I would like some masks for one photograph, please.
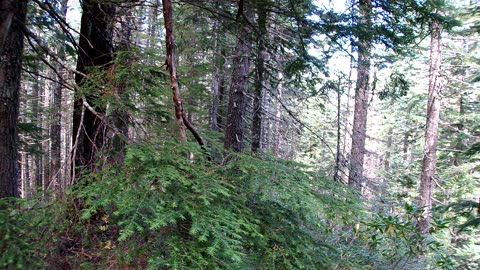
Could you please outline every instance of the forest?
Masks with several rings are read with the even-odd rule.
[[[226,269],[231,270],[276,269],[406,269],[480,269],[480,2],[476,0],[137,0],[0,0],[0,269]]]

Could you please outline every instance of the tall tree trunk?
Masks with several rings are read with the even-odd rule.
[[[280,150],[282,137],[281,135],[282,115],[281,111],[282,107],[281,108],[282,90],[282,86],[281,82],[279,82],[277,87],[277,94],[275,110],[275,118],[272,129],[273,129],[273,135],[272,152],[275,157],[281,157],[281,148]],[[281,75],[281,73],[278,74]]]
[[[265,75],[265,42],[267,31],[267,17],[268,15],[266,7],[266,3],[262,1],[258,1],[256,5],[258,18],[258,22],[259,34],[257,44],[256,71],[254,95],[253,117],[252,128],[252,143],[251,148],[253,152],[257,152],[261,150],[262,144],[263,119],[264,115],[263,98]]]
[[[264,87],[265,91],[263,91],[262,96],[263,119],[262,124],[262,133],[261,142],[262,146],[261,147],[265,152],[270,150],[270,146],[272,129],[271,126],[271,114],[272,116],[271,107],[271,95],[270,91],[271,89],[271,85],[268,80],[264,80],[265,84]]]
[[[215,21],[213,27],[214,48],[213,49],[213,63],[212,86],[212,103],[210,109],[209,116],[209,125],[211,130],[218,131],[222,130],[224,114],[223,104],[225,92],[225,57],[226,52],[222,45],[221,45],[219,33],[219,21]]]
[[[164,19],[166,34],[166,41],[167,57],[166,61],[168,72],[169,70],[171,87],[173,95],[173,99],[175,106],[175,116],[179,129],[180,140],[183,142],[187,141],[185,125],[183,115],[184,115],[182,101],[180,97],[177,75],[175,57],[175,44],[173,32],[173,28],[172,13],[173,13],[172,4],[170,0],[162,0],[163,6]]]
[[[108,161],[109,164],[118,164],[123,162],[126,152],[126,147],[129,140],[128,130],[130,125],[129,116],[125,106],[121,103],[129,99],[129,95],[126,91],[128,84],[123,80],[115,80],[113,91],[117,97],[117,102],[113,106],[113,112],[109,115],[111,131],[108,138],[110,150],[109,148],[110,157]],[[116,38],[118,43],[115,51],[126,52],[131,51],[132,37],[132,32],[135,28],[134,9],[131,2],[126,2],[117,5],[117,14],[122,15],[119,16],[120,26],[117,26]],[[130,66],[135,60],[128,56],[128,58],[120,59],[120,65],[125,65]],[[116,65],[113,65],[109,71],[111,77],[117,77]]]
[[[346,98],[346,106],[345,104],[346,109],[343,115],[344,126],[343,137],[343,142],[342,153],[344,153],[343,162],[342,166],[345,167],[345,162],[349,160],[347,152],[351,150],[351,137],[350,139],[351,131],[350,127],[351,125],[351,102],[353,83],[352,76],[354,65],[355,58],[351,55],[350,60],[348,79],[347,93]],[[347,180],[348,183],[348,179]]]
[[[213,24],[213,38],[214,42],[213,51],[213,63],[212,86],[212,102],[210,107],[209,116],[209,125],[211,130],[218,131],[220,130],[219,125],[217,119],[219,107],[219,98],[218,100],[219,92],[219,78],[220,68],[218,64],[219,60],[219,43],[218,26],[219,22],[215,21]]]
[[[227,53],[226,49],[222,49],[220,52],[221,57],[222,61],[221,72],[219,75],[218,88],[218,109],[216,119],[217,117],[216,122],[220,131],[224,130],[225,128],[225,122],[227,111],[226,96],[227,80],[226,82],[227,63],[226,59],[227,57]]]
[[[227,119],[224,144],[225,149],[230,149],[236,152],[243,152],[244,148],[244,138],[245,116],[247,105],[247,93],[248,89],[250,64],[251,48],[251,39],[249,35],[249,30],[246,21],[249,18],[251,7],[247,7],[243,10],[243,0],[240,0],[239,9],[237,15],[237,20],[240,24],[238,33],[237,34],[237,42],[234,54],[232,77],[229,92],[229,97]]]
[[[27,0],[5,0],[0,2],[0,14],[2,17],[0,25],[0,198],[9,197],[19,197],[18,183],[19,179],[18,132],[19,96],[23,49],[23,40],[24,36],[23,29],[26,18],[27,6]]]
[[[52,98],[52,106],[54,110],[53,117],[50,128],[50,136],[51,140],[50,149],[51,156],[50,163],[51,183],[52,181],[59,192],[63,191],[64,185],[62,181],[63,177],[61,166],[62,158],[61,130],[62,106],[62,95],[64,80],[64,67],[58,63],[56,64],[57,76],[57,81],[54,86]],[[68,0],[62,0],[59,4],[60,15],[65,19],[68,7]],[[66,56],[65,49],[62,44],[57,44],[56,49],[59,59],[65,60]]]
[[[342,161],[343,154],[341,150],[341,94],[340,87],[337,87],[337,112],[336,121],[337,129],[336,148],[336,156],[335,160],[334,177],[333,175],[334,180],[338,182],[342,182],[342,177],[341,179],[340,173]]]
[[[433,180],[435,176],[436,166],[436,153],[438,137],[438,130],[440,110],[440,93],[442,85],[440,71],[442,59],[441,36],[441,25],[439,21],[432,22],[432,28],[430,50],[429,90],[427,109],[424,154],[420,182],[418,202],[420,207],[424,207],[423,216],[419,223],[419,228],[423,233],[427,233],[431,219]]]
[[[79,55],[77,65],[77,70],[88,75],[91,67],[99,67],[104,68],[111,63],[113,56],[113,47],[112,43],[113,33],[113,21],[115,14],[115,8],[114,4],[98,0],[84,0],[82,3],[82,12],[79,46]],[[95,170],[98,156],[103,147],[104,141],[103,135],[104,123],[103,115],[106,107],[97,105],[101,93],[101,89],[95,89],[95,93],[89,93],[85,95],[78,91],[75,97],[73,121],[73,142],[74,164],[72,173],[74,177],[79,175],[77,169],[86,169],[91,171]],[[75,80],[78,86],[84,85],[85,77],[77,73]]]
[[[388,130],[386,146],[386,149],[384,163],[384,170],[388,172],[390,169],[391,150],[393,141],[393,137],[392,132],[393,134],[393,128],[389,128]]]
[[[393,127],[389,127],[387,131],[387,135],[386,148],[384,162],[384,169],[387,173],[390,169],[391,161],[392,150],[393,138]],[[394,102],[393,98],[390,102],[390,106],[393,107],[394,103]]]
[[[360,33],[358,37],[358,52],[357,75],[357,79],[355,91],[355,99],[354,116],[352,136],[352,143],[350,169],[348,184],[357,190],[361,190],[364,181],[363,176],[363,171],[365,151],[366,128],[368,108],[369,80],[371,52],[371,39],[365,34]],[[371,22],[371,0],[360,0],[360,23],[363,27],[366,32]]]
[[[41,91],[45,88],[45,84],[41,85],[42,80],[39,75],[33,75],[36,77],[32,83],[31,108],[32,112],[31,117],[32,117],[31,121],[36,127],[41,128],[40,134],[43,138],[42,120],[40,116],[44,114],[40,112],[42,103],[40,102],[44,93]],[[31,186],[39,190],[44,188],[44,184],[42,164],[42,159],[44,154],[37,150],[29,156],[33,159],[33,169],[31,174],[32,178],[27,180],[31,181],[35,181]],[[38,61],[35,66],[32,70],[35,74],[40,74],[39,66],[41,67],[40,61]],[[25,190],[23,193],[28,195],[34,193],[33,190]],[[39,149],[42,149],[40,141],[34,142],[39,145]]]

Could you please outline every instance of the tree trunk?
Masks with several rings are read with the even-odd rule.
[[[210,129],[216,131],[220,131],[219,119],[220,93],[220,84],[221,78],[223,71],[223,60],[220,55],[220,46],[219,41],[218,26],[219,22],[215,21],[213,25],[213,37],[214,41],[213,52],[213,63],[212,86],[212,103],[210,108],[209,117],[209,123]]]
[[[273,129],[273,135],[272,152],[275,157],[281,157],[281,141],[282,137],[281,134],[282,116],[281,109],[282,109],[281,105],[282,93],[282,86],[281,82],[279,82],[277,87],[277,94],[275,110],[275,118],[272,129]],[[278,74],[281,75],[281,73]]]
[[[393,141],[393,127],[389,127],[387,131],[387,135],[386,148],[384,162],[384,169],[387,173],[390,170],[391,164],[392,149]],[[393,98],[390,102],[390,107],[392,107],[393,109],[394,102]],[[393,110],[390,111],[393,113]]]
[[[226,55],[226,51],[221,44],[220,40],[221,40],[219,33],[219,21],[215,21],[213,27],[213,33],[212,33],[214,41],[213,56],[213,63],[212,86],[212,102],[209,113],[209,125],[211,130],[217,131],[221,131],[223,127],[224,123],[223,123],[225,116],[225,106],[224,102],[225,90]]]
[[[392,132],[393,134],[393,128],[389,128],[388,130],[387,139],[385,156],[384,163],[384,170],[388,172],[390,169],[391,150],[393,141],[393,137]]]
[[[343,154],[341,150],[341,94],[340,87],[337,87],[337,112],[336,121],[337,129],[336,148],[336,156],[335,160],[334,177],[333,175],[334,180],[338,182],[342,182],[342,177],[341,179],[340,173],[342,161]]]
[[[175,116],[179,129],[180,140],[185,143],[187,139],[184,120],[183,119],[183,107],[179,92],[175,59],[175,44],[173,32],[173,26],[172,15],[173,11],[171,1],[169,0],[162,0],[163,6],[164,19],[166,34],[166,45],[167,55],[166,64],[170,75],[170,79],[171,87],[173,95],[173,99],[175,106]]]
[[[247,93],[248,89],[250,64],[251,46],[251,41],[248,28],[246,25],[245,18],[248,18],[250,14],[250,6],[243,10],[243,5],[239,5],[239,10],[237,14],[237,19],[241,24],[237,35],[237,42],[234,54],[232,77],[229,92],[229,97],[227,119],[225,131],[225,138],[224,145],[225,149],[230,149],[239,153],[244,151],[244,138],[245,116],[247,105]]]
[[[127,144],[129,140],[129,136],[128,132],[130,124],[129,116],[125,107],[122,103],[130,98],[127,92],[128,83],[121,79],[120,80],[114,79],[114,84],[113,91],[117,97],[117,101],[112,105],[113,110],[109,116],[110,122],[109,121],[110,130],[108,139],[109,143],[109,158],[107,162],[110,164],[118,164],[122,163],[125,157]],[[120,26],[117,26],[116,36],[117,42],[116,51],[125,52],[131,51],[132,37],[132,32],[135,28],[134,9],[131,2],[126,2],[117,5],[117,14],[121,14],[118,19],[120,22]],[[135,60],[128,56],[128,58],[123,58],[116,62],[122,65],[130,66]],[[114,78],[118,76],[115,64],[109,69],[110,77]]]
[[[98,0],[84,0],[82,3],[82,12],[79,46],[79,55],[77,65],[77,70],[88,75],[90,68],[95,67],[106,68],[111,62],[113,58],[113,47],[112,43],[113,33],[113,21],[115,14],[115,6],[111,3],[104,3]],[[83,168],[93,172],[97,167],[98,155],[102,149],[104,144],[104,121],[103,117],[105,110],[105,106],[96,104],[99,100],[102,89],[89,89],[88,94],[84,95],[79,91],[76,93],[74,106],[73,125],[73,151],[74,161],[72,174],[74,177],[79,175],[79,172],[74,170]],[[75,78],[77,86],[83,86],[86,78],[78,73]]]
[[[348,184],[357,190],[361,190],[364,181],[363,176],[363,170],[365,150],[366,129],[368,106],[369,83],[371,43],[369,37],[365,34],[359,34],[358,40],[358,52],[357,75],[357,79],[355,93],[355,99],[354,116],[352,136],[352,143],[349,180],[348,179]],[[360,24],[364,27],[364,31],[367,30],[371,22],[371,0],[360,0]]]
[[[440,108],[440,93],[442,85],[441,81],[440,70],[442,58],[441,39],[441,25],[439,21],[433,21],[432,26],[430,56],[429,85],[429,92],[427,108],[424,154],[422,165],[419,193],[419,207],[423,207],[423,217],[419,223],[419,228],[423,233],[427,233],[431,219],[433,180],[435,176],[436,166],[436,153],[438,137],[438,131]]]
[[[57,81],[54,85],[52,100],[53,113],[53,117],[50,128],[50,136],[51,140],[50,149],[51,156],[50,163],[50,171],[51,175],[50,180],[60,193],[65,188],[62,181],[63,177],[61,166],[62,160],[61,128],[62,108],[62,95],[64,80],[63,74],[65,70],[61,64],[57,63],[56,65],[57,75]],[[62,0],[59,4],[59,8],[61,12],[60,16],[64,17],[65,19],[68,7],[68,0]],[[66,56],[65,49],[62,44],[57,44],[56,49],[59,59],[65,60]]]
[[[19,197],[18,183],[19,179],[18,132],[19,96],[23,49],[23,30],[27,9],[27,0],[19,0],[9,1],[8,0],[0,2],[0,14],[2,17],[0,25],[0,143],[0,198],[9,197]]]
[[[45,88],[45,84],[41,85],[42,80],[39,75],[35,75],[35,81],[32,82],[31,109],[32,110],[31,117],[32,117],[31,121],[37,128],[42,128],[42,117],[40,117],[44,114],[40,112],[41,108],[40,107],[43,94],[45,94],[41,91]],[[30,185],[36,189],[43,190],[44,186],[42,159],[44,154],[37,150],[30,155],[33,160],[33,169],[31,175],[32,179],[28,179],[28,181],[34,181],[34,183]],[[36,74],[40,74],[39,66],[41,68],[40,60],[35,64],[38,64],[31,70]],[[27,196],[35,192],[32,190],[25,190],[24,192]],[[44,148],[41,146],[42,142],[36,139],[35,144],[38,144],[39,149]],[[43,133],[43,129],[40,129],[39,133]],[[43,135],[44,134],[40,134],[42,138]]]
[[[263,98],[265,75],[265,42],[267,31],[267,10],[264,2],[260,1],[257,4],[258,24],[259,32],[257,50],[256,67],[256,71],[254,95],[253,117],[252,128],[252,144],[251,146],[252,152],[257,152],[261,150],[262,144],[263,118],[264,117]]]

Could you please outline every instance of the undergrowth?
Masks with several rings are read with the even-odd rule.
[[[67,194],[51,203],[46,203],[39,199],[4,202],[0,207],[0,230],[2,234],[0,268],[10,269],[382,269],[386,265],[410,265],[418,255],[426,254],[424,249],[408,249],[423,245],[423,239],[417,238],[415,223],[400,217],[372,216],[348,188],[312,171],[301,164],[271,157],[246,154],[229,154],[228,162],[218,163],[205,156],[205,151],[196,145],[167,142],[153,142],[130,146],[121,165],[110,166],[98,173],[91,174]],[[396,244],[395,249],[385,249],[385,244]],[[398,261],[394,258],[405,258],[409,261]]]

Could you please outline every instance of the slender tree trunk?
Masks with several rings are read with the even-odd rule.
[[[182,102],[180,96],[177,75],[175,57],[175,44],[173,32],[173,28],[172,13],[173,13],[172,4],[170,0],[162,0],[163,6],[164,20],[166,32],[166,41],[167,57],[166,61],[168,72],[169,70],[171,87],[173,95],[173,99],[175,106],[175,116],[179,129],[180,140],[185,143],[187,139],[186,134],[185,124],[183,118],[183,107]]]
[[[82,3],[82,12],[79,46],[79,55],[77,65],[77,70],[87,75],[92,67],[106,68],[111,62],[113,58],[113,47],[112,43],[113,35],[113,21],[115,14],[115,8],[114,4],[96,0],[84,0]],[[79,175],[79,171],[74,171],[77,169],[86,169],[90,171],[95,171],[97,167],[98,155],[102,149],[104,144],[104,140],[103,136],[105,125],[103,117],[105,112],[105,107],[97,105],[102,89],[89,89],[89,92],[86,96],[77,91],[75,98],[73,121],[73,150],[74,164],[72,173],[74,177]],[[77,74],[75,79],[78,86],[82,86],[87,78],[81,75]]]
[[[277,89],[278,93],[277,94],[277,101],[275,109],[275,121],[273,125],[273,136],[274,136],[273,140],[272,151],[273,155],[277,157],[281,157],[281,138],[282,140],[281,133],[282,118],[281,109],[281,103],[280,101],[282,97],[282,87],[281,83],[279,83]]]
[[[226,52],[222,45],[221,45],[219,33],[219,21],[214,21],[213,32],[214,43],[213,54],[213,63],[212,86],[212,102],[209,113],[210,115],[209,121],[210,129],[216,131],[221,131],[223,127],[223,120],[225,116],[225,106],[224,102],[225,90],[225,76]]]
[[[349,70],[347,91],[346,102],[346,109],[344,113],[343,112],[344,126],[344,131],[343,142],[342,153],[344,153],[347,155],[344,159],[344,163],[349,160],[348,156],[347,151],[351,150],[351,138],[349,137],[351,134],[350,130],[351,122],[351,94],[353,86],[352,80],[352,76],[354,65],[354,59],[352,55],[350,58],[350,66]],[[342,164],[343,168],[347,164]]]
[[[460,133],[464,132],[464,117],[465,113],[463,99],[465,94],[461,93],[458,99],[458,110],[459,116],[460,116],[457,124],[458,132]],[[465,150],[465,145],[462,136],[457,136],[457,141],[454,146],[455,149],[461,151]],[[457,152],[453,155],[452,162],[453,166],[457,166],[461,165],[461,156],[460,158],[461,153]],[[464,80],[464,78],[462,78],[462,83]]]
[[[236,152],[243,152],[244,148],[244,139],[245,117],[247,105],[247,97],[250,67],[251,45],[251,39],[249,35],[249,31],[246,25],[245,18],[249,18],[251,6],[243,10],[243,5],[239,5],[239,10],[237,14],[237,18],[240,24],[237,38],[237,42],[234,54],[232,77],[229,92],[229,98],[227,120],[225,131],[225,138],[224,145],[225,149],[230,149]]]
[[[218,109],[216,117],[216,122],[220,131],[224,130],[225,128],[225,121],[227,112],[226,111],[227,107],[226,100],[226,87],[227,87],[226,83],[227,61],[226,62],[227,54],[226,49],[222,49],[220,52],[221,62],[222,64],[221,69],[221,73],[219,74],[218,89]]]
[[[31,68],[34,75],[34,81],[30,82],[31,86],[31,95],[27,103],[31,109],[30,119],[30,123],[39,128],[42,128],[42,120],[40,116],[44,114],[39,111],[41,110],[40,106],[42,98],[43,93],[41,93],[45,85],[40,85],[43,81],[38,74],[40,74],[40,69],[41,65],[40,61],[35,61],[35,66]],[[32,163],[30,176],[31,178],[26,180],[31,183],[25,186],[23,192],[24,196],[28,197],[33,194],[35,189],[43,190],[42,158],[43,154],[37,149],[27,156],[32,159]],[[35,144],[41,144],[41,141],[36,141]],[[43,133],[43,129],[36,132]],[[29,96],[28,90],[26,90],[26,95]],[[39,134],[41,138],[43,134]],[[39,147],[40,150],[44,147]],[[31,190],[30,187],[34,187]]]
[[[438,130],[441,98],[440,93],[442,85],[440,71],[442,59],[441,36],[441,25],[439,21],[434,21],[432,25],[430,56],[429,87],[429,92],[427,109],[424,154],[420,182],[418,202],[420,207],[424,208],[423,218],[419,221],[419,228],[423,233],[427,233],[430,225],[431,217],[433,182],[435,176],[436,166],[436,155],[438,136]]]
[[[19,155],[18,132],[19,96],[23,48],[23,30],[27,9],[27,0],[5,0],[0,2],[0,15],[2,15],[0,26],[0,143],[0,198],[9,197],[19,197],[18,183],[20,174],[19,169]]]
[[[257,50],[256,67],[256,71],[254,95],[253,117],[252,128],[252,144],[251,146],[252,152],[257,152],[261,150],[262,144],[263,119],[264,115],[263,98],[265,75],[265,42],[267,31],[267,17],[268,15],[265,4],[262,0],[257,3],[258,24],[259,32]]]
[[[271,133],[272,133],[271,128],[271,97],[270,92],[271,88],[270,84],[268,80],[264,80],[265,84],[264,89],[267,91],[263,91],[262,96],[262,101],[263,115],[264,115],[262,123],[262,135],[261,140],[262,148],[265,152],[269,150],[270,149]]]
[[[355,101],[354,116],[352,136],[352,143],[349,180],[348,179],[348,184],[358,190],[361,190],[364,182],[363,175],[363,171],[365,151],[366,129],[368,107],[369,85],[371,42],[369,38],[364,34],[359,35],[357,74],[357,79],[355,93]],[[360,24],[367,29],[371,22],[371,0],[360,0]]]
[[[41,107],[42,112],[45,111],[45,113],[42,113],[39,117],[39,125],[42,129],[43,136],[41,137],[49,138],[49,129],[50,127],[49,122],[50,118],[49,117],[50,113],[46,111],[49,107],[51,96],[51,91],[52,83],[45,83],[41,90],[41,95],[38,100],[41,100]],[[43,190],[45,196],[48,189],[51,188],[50,175],[50,168],[49,164],[50,160],[50,140],[43,140],[40,144],[43,150],[39,157],[40,166],[40,170],[39,170],[43,184]],[[52,70],[51,72],[51,76],[54,77]]]
[[[210,129],[216,131],[220,131],[220,127],[218,121],[219,111],[220,101],[219,103],[220,92],[220,88],[221,70],[223,66],[222,64],[223,60],[220,55],[220,48],[218,30],[218,26],[219,22],[215,21],[213,25],[213,37],[214,41],[213,54],[213,63],[212,86],[212,103],[210,109],[209,115]]]
[[[334,173],[334,180],[338,182],[342,182],[341,176],[340,175],[340,171],[342,162],[341,162],[343,154],[341,151],[341,93],[339,87],[335,90],[337,90],[337,111],[336,122],[337,128],[336,149],[336,155]]]
[[[391,150],[393,141],[392,132],[393,134],[393,129],[391,128],[388,129],[386,149],[384,163],[384,167],[385,171],[389,171],[390,169]]]
[[[50,163],[50,172],[51,174],[50,181],[54,183],[57,191],[62,192],[65,187],[62,182],[63,176],[61,167],[62,159],[61,128],[61,122],[63,109],[62,104],[62,95],[64,80],[64,69],[61,64],[57,64],[56,69],[58,73],[57,77],[57,81],[54,86],[52,98],[53,113],[53,117],[50,128],[50,136],[51,140],[50,149],[51,156]],[[62,0],[59,4],[60,14],[64,19],[66,16],[68,5],[68,0]],[[57,44],[56,49],[59,59],[65,60],[66,56],[64,46],[61,44]]]
[[[392,152],[393,136],[393,127],[389,127],[387,133],[387,138],[385,155],[384,162],[384,170],[388,172],[390,170],[391,156]],[[390,103],[390,106],[393,107],[394,103],[393,98]]]

